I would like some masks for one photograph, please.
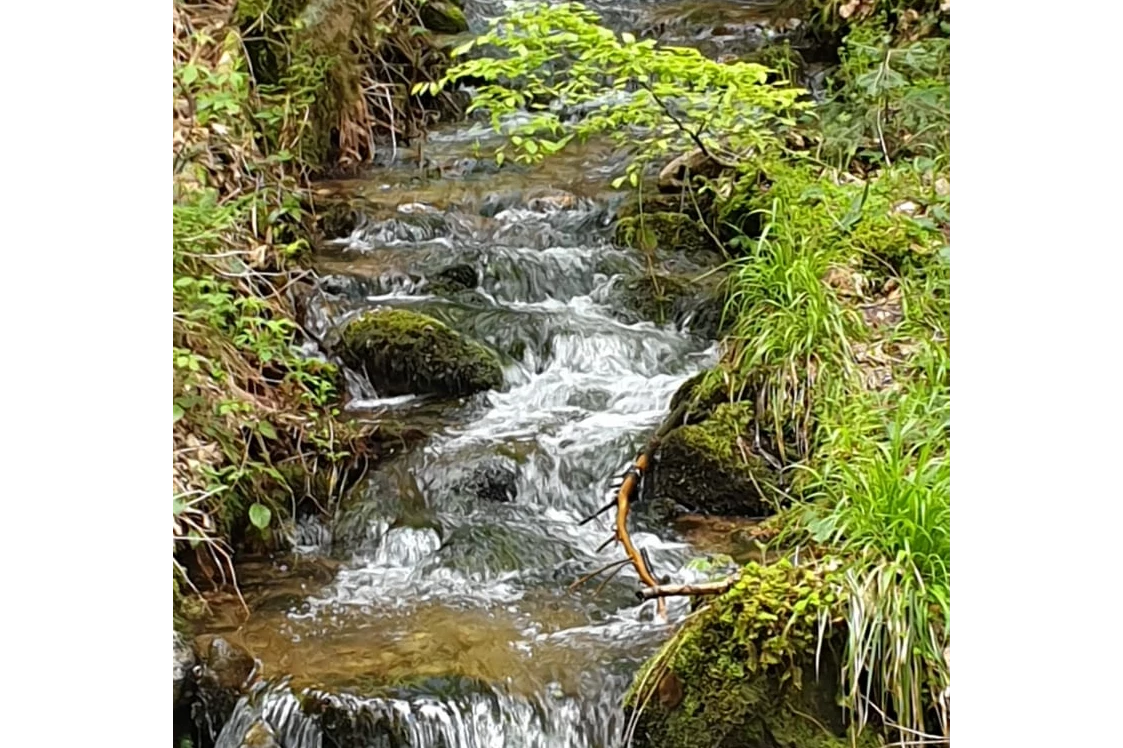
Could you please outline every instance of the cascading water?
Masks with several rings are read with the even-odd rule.
[[[571,593],[571,582],[623,556],[618,546],[599,549],[612,532],[612,512],[581,525],[611,494],[613,482],[664,416],[677,387],[716,358],[714,343],[679,327],[639,320],[618,301],[621,277],[644,274],[644,257],[611,243],[612,217],[620,195],[606,189],[626,157],[594,143],[533,169],[494,166],[471,158],[475,147],[497,144],[490,130],[469,123],[428,137],[425,159],[452,166],[442,180],[423,180],[409,156],[338,187],[365,204],[358,227],[323,248],[319,289],[309,306],[307,327],[328,341],[352,315],[383,306],[420,310],[493,347],[504,358],[506,387],[455,404],[414,397],[381,398],[375,383],[348,372],[352,411],[438,425],[425,444],[381,466],[353,490],[328,527],[304,517],[294,537],[301,563],[332,560],[330,579],[303,579],[258,606],[236,631],[260,660],[262,676],[216,737],[219,748],[261,745],[307,748],[326,746],[562,746],[604,748],[620,744],[624,719],[621,702],[636,669],[668,636],[670,623],[654,619],[654,603],[636,604],[637,575],[627,563],[598,591],[599,578]],[[655,571],[687,583],[700,577],[685,565],[697,553],[666,527],[640,514],[632,516],[633,540],[648,552]],[[453,268],[466,287],[452,294],[438,291],[436,280]],[[687,603],[679,598],[668,605],[671,623],[685,615]]]

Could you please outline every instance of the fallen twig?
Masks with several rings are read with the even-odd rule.
[[[682,403],[672,412],[649,442],[646,448],[626,474],[615,501],[615,505],[617,509],[614,539],[620,542],[642,581],[648,587],[655,587],[659,586],[644,556],[634,545],[627,530],[627,519],[632,493],[638,485],[644,471],[648,468],[654,452],[662,438],[678,425],[687,408],[689,398],[684,398]],[[666,616],[666,607],[664,601],[660,596],[657,600],[657,614],[663,620]]]
[[[714,595],[721,594],[729,590],[738,581],[739,577],[735,575],[719,581],[699,584],[663,585],[651,585],[636,592],[637,598],[644,600],[674,596],[707,595]]]

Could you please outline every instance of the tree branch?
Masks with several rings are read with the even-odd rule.
[[[705,155],[716,163],[725,168],[735,168],[737,165],[719,157],[708,148],[700,138],[700,134],[692,131],[673,113],[667,105],[654,91],[650,84],[640,81],[640,86],[649,92],[655,101],[680,130],[687,134],[690,138]]]
[[[722,594],[734,586],[739,579],[739,575],[734,575],[725,579],[714,582],[691,585],[655,585],[649,586],[636,592],[637,598],[641,600],[648,600],[653,598],[660,599],[671,596],[714,595]]]
[[[627,519],[632,493],[636,488],[643,473],[649,466],[654,452],[662,438],[676,426],[686,411],[688,399],[684,398],[683,402],[664,421],[643,452],[628,471],[617,495],[615,504],[617,509],[614,539],[620,542],[642,581],[648,587],[657,587],[658,583],[653,574],[645,557],[634,545],[627,530]],[[666,618],[665,602],[660,597],[657,602],[657,613],[662,618]]]

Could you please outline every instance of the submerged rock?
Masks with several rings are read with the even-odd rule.
[[[246,733],[241,743],[241,748],[282,748],[277,740],[274,730],[263,720],[258,720],[252,724]]]
[[[638,672],[625,702],[630,712],[645,702],[638,714],[633,744],[641,748],[842,748],[881,745],[870,729],[854,736],[838,705],[843,637],[837,628],[827,627],[820,641],[819,613],[836,611],[842,589],[833,573],[783,562],[767,566],[748,564],[734,587],[692,618],[668,645]]]
[[[778,483],[778,474],[763,457],[753,452],[753,408],[751,403],[720,403],[703,421],[677,427],[664,438],[656,452],[650,478],[645,485],[650,497],[661,505],[676,505],[694,513],[755,517],[774,513],[773,495]]]
[[[383,309],[365,314],[350,323],[342,333],[341,357],[348,366],[365,373],[380,395],[429,394],[458,397],[503,386],[502,368],[497,354],[478,342],[466,338],[432,317],[406,310]]]
[[[496,459],[482,463],[475,468],[472,473],[460,486],[464,490],[483,500],[505,503],[513,501],[517,495],[517,471],[504,460]]]
[[[230,717],[239,699],[244,692],[256,670],[256,661],[246,650],[220,636],[203,635],[194,640],[194,648],[198,663],[194,669],[194,690],[191,706],[192,719],[198,728],[213,739]]]
[[[455,3],[448,0],[430,0],[419,7],[419,12],[422,23],[426,29],[440,33],[449,34],[458,34],[468,31],[469,26],[463,10]]]
[[[195,654],[191,647],[178,632],[173,632],[173,703],[178,703],[183,694],[185,683],[195,663]]]
[[[476,270],[473,266],[465,264],[457,264],[446,268],[432,275],[428,280],[428,289],[435,294],[454,294],[475,289],[477,285],[478,279]]]

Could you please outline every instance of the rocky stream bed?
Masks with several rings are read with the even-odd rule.
[[[357,178],[318,185],[319,191],[351,206],[334,217],[332,238],[318,249],[316,290],[306,301],[306,324],[348,368],[349,410],[357,418],[391,418],[427,435],[421,442],[371,471],[332,514],[301,516],[294,535],[295,554],[244,561],[238,572],[249,615],[235,597],[212,596],[213,614],[192,643],[177,636],[175,674],[178,731],[223,748],[353,746],[583,746],[619,746],[624,727],[623,699],[636,671],[689,611],[687,599],[671,599],[667,621],[656,620],[653,602],[637,603],[638,577],[628,564],[598,590],[602,578],[571,592],[577,578],[622,556],[618,547],[602,545],[613,534],[611,512],[581,525],[611,494],[622,472],[667,414],[673,397],[687,380],[715,362],[720,305],[713,295],[714,281],[693,283],[723,259],[701,234],[692,241],[663,241],[650,253],[617,244],[616,218],[629,197],[608,187],[628,157],[594,141],[533,168],[497,167],[483,155],[498,137],[484,124],[469,122],[431,132],[423,147],[397,148]],[[633,538],[658,574],[686,584],[707,578],[689,562],[712,551],[744,558],[753,551],[740,523],[681,516],[685,510],[740,509],[720,503],[747,479],[728,473],[709,490],[697,484],[706,467],[691,450],[691,431],[669,443],[631,520]],[[629,1],[595,4],[609,25],[697,46],[710,56],[743,55],[799,26],[770,16],[775,3]],[[474,28],[500,7],[468,1],[466,12]]]

